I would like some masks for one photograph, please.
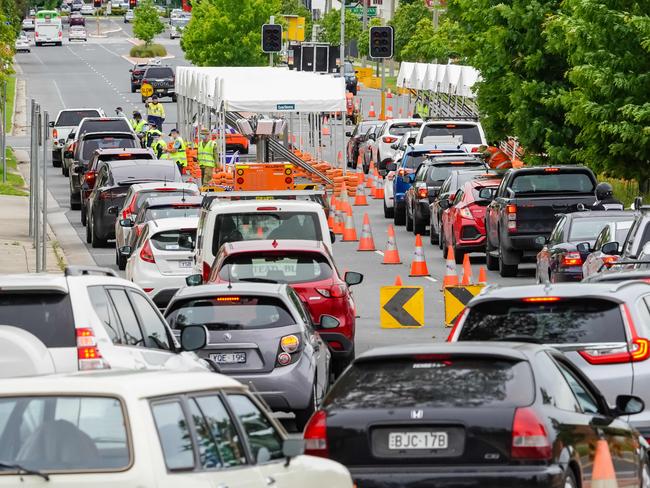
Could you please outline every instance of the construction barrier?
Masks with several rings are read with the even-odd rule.
[[[415,286],[384,286],[380,288],[380,324],[381,328],[420,328],[424,326],[424,292],[423,287]]]
[[[472,285],[468,285],[448,286],[443,288],[445,312],[445,325],[448,327],[452,327],[457,319],[463,311],[467,304],[472,298],[480,293],[485,286],[484,284],[474,284]]]

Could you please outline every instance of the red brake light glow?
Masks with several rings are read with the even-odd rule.
[[[449,163],[452,165],[464,165],[465,163],[465,161],[453,161]]]
[[[384,143],[393,143],[397,141],[397,139],[396,137],[388,136],[384,136],[382,139]]]
[[[216,300],[218,302],[238,302],[240,301],[240,297],[236,296],[226,296],[222,297],[217,297]]]
[[[517,408],[515,411],[512,430],[512,436],[511,457],[517,459],[534,459],[541,460],[550,458],[552,453],[551,444],[544,426],[532,408]]]
[[[561,300],[561,298],[559,297],[548,296],[544,297],[531,297],[523,298],[522,301],[530,303],[535,303],[556,302]]]
[[[548,168],[544,168],[544,171],[547,172],[558,172],[560,168],[554,167],[550,167]]]
[[[144,244],[141,250],[139,255],[142,260],[149,263],[154,263],[156,262],[151,248],[150,241],[147,239]]]
[[[257,207],[257,211],[276,211],[279,209],[276,207]]]
[[[567,252],[563,257],[562,262],[562,266],[566,267],[573,266],[577,266],[582,265],[582,258],[579,252]]]
[[[419,188],[418,191],[418,197],[421,198],[427,198],[428,196],[428,189],[426,188]]]
[[[93,330],[90,328],[77,328],[76,333],[77,353],[79,370],[84,370],[105,369],[109,368],[108,363],[104,360],[97,346]]]
[[[327,437],[327,424],[326,420],[327,414],[321,410],[317,410],[310,418],[304,430],[305,450],[305,454],[323,457],[329,457]]]
[[[128,158],[132,157],[132,154],[130,153],[122,153],[118,154],[118,157],[124,158]]]

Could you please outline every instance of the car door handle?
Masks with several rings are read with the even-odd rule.
[[[266,482],[267,486],[269,486],[274,485],[276,481],[275,480],[273,477],[269,476],[266,478]]]

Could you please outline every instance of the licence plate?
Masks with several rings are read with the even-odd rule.
[[[214,361],[219,364],[225,364],[246,363],[246,352],[238,352],[236,353],[222,353],[210,354],[210,358]]]
[[[445,432],[394,432],[389,434],[388,441],[388,448],[394,450],[425,449],[448,449],[448,434]]]
[[[155,92],[161,93],[165,91],[165,89],[163,88],[159,88],[155,90],[157,91]]]
[[[186,260],[188,261],[179,261],[179,267],[182,268],[191,268],[193,264],[191,260]]]

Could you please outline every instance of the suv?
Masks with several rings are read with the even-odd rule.
[[[81,193],[81,177],[85,171],[92,156],[97,149],[113,149],[118,148],[125,152],[140,146],[139,140],[135,134],[131,132],[108,132],[86,133],[79,137],[75,147],[69,180],[70,194],[70,208],[74,210],[79,210],[82,204]]]
[[[448,339],[449,342],[464,341],[519,341],[543,343],[563,351],[605,395],[612,406],[618,394],[639,394],[646,403],[650,402],[650,392],[645,386],[650,380],[650,284],[640,280],[615,283],[546,284],[505,287],[490,287],[471,300],[457,319]],[[629,420],[646,437],[650,437],[650,410],[645,411]]]
[[[195,354],[183,353],[166,322],[153,303],[139,287],[117,276],[113,270],[102,268],[69,266],[62,275],[44,275],[32,274],[4,275],[0,277],[0,344],[3,360],[0,376],[21,376],[38,373],[57,373],[96,369],[117,368],[138,369],[145,366],[158,368],[166,366],[182,370],[207,370]]]
[[[487,140],[480,122],[475,121],[443,120],[432,120],[422,124],[416,140],[416,144],[431,144],[441,137],[455,137],[459,138],[459,142],[466,147],[468,151],[473,151],[483,145],[487,146]]]
[[[103,109],[86,108],[77,108],[60,110],[55,120],[49,123],[51,130],[50,134],[52,142],[52,165],[55,167],[61,167],[63,162],[62,150],[65,146],[65,142],[69,134],[79,123],[83,119],[89,117],[100,117],[104,115]]]
[[[142,76],[141,85],[146,83],[151,85],[154,90],[154,94],[160,97],[170,96],[173,102],[176,102],[175,79],[175,74],[173,68],[166,66],[148,66]],[[142,102],[145,103],[148,97],[142,96]]]
[[[131,93],[134,93],[141,87],[142,77],[147,68],[150,65],[146,63],[137,63],[129,70],[130,74],[130,79]]]
[[[377,168],[382,176],[387,172],[386,167],[387,163],[393,162],[396,148],[391,147],[398,141],[401,136],[410,131],[414,130],[418,131],[423,121],[420,119],[391,119],[382,125],[376,137],[376,160]]]

